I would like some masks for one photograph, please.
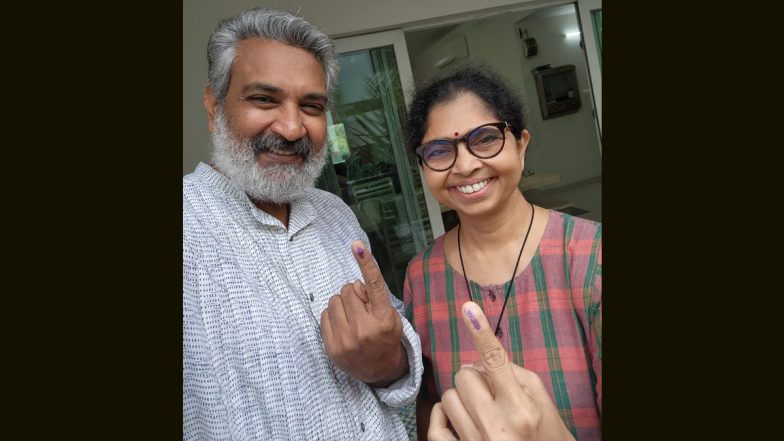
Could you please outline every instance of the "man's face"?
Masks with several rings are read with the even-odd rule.
[[[204,94],[213,144],[213,159],[218,169],[227,175],[254,199],[279,203],[289,202],[299,196],[305,188],[312,186],[325,161],[326,115],[326,86],[324,72],[319,62],[305,50],[274,41],[248,37],[239,43],[224,104],[220,107],[211,91]]]

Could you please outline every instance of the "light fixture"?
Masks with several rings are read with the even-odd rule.
[[[568,38],[574,37],[578,37],[581,35],[580,31],[576,31],[574,32],[570,32],[565,34],[565,37]]]

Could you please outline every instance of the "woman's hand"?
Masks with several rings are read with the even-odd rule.
[[[481,360],[473,367],[463,366],[455,376],[455,388],[449,389],[443,394],[441,402],[432,408],[428,437],[429,441],[484,440],[508,440],[565,441],[574,439],[562,420],[539,376],[535,373],[511,363],[504,349],[494,335],[486,318],[479,307],[474,302],[466,302],[462,307],[464,324],[468,328]],[[459,438],[449,428],[450,422]]]

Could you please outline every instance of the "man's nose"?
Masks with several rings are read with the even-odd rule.
[[[279,114],[277,116],[270,127],[270,130],[289,141],[297,140],[305,136],[306,132],[302,119],[299,108],[282,107]]]

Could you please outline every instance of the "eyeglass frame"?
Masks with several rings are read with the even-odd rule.
[[[414,150],[420,161],[433,171],[441,172],[446,171],[453,167],[456,162],[459,151],[458,145],[461,142],[465,143],[467,151],[476,157],[482,159],[489,159],[494,157],[501,153],[505,145],[506,134],[505,129],[512,129],[511,125],[505,121],[504,122],[488,123],[478,126],[468,131],[463,135],[457,138],[436,138],[421,145]],[[484,157],[479,155],[473,151],[468,142],[468,138],[476,131],[487,126],[491,126],[495,127],[501,131],[503,135],[502,140],[502,144],[497,152],[489,156]],[[455,154],[452,163],[447,167],[443,169],[437,169],[428,164],[422,154],[425,147],[435,141],[446,141],[452,144],[455,150]]]

